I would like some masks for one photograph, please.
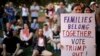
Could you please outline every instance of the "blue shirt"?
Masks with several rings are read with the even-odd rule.
[[[8,16],[14,16],[15,11],[14,10],[12,7],[7,7],[9,8],[5,8],[5,12],[8,14],[10,15]]]
[[[31,28],[34,29],[34,30],[39,28],[39,24],[37,23],[31,23]]]

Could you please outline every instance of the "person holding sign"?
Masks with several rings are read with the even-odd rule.
[[[76,3],[72,6],[71,10],[72,8],[72,13],[82,13],[82,9],[80,4]],[[63,48],[63,45],[59,44],[60,48]]]
[[[64,56],[65,55],[64,52],[68,52],[68,55],[67,56],[70,56],[71,54],[72,53],[72,56],[75,55],[77,53],[73,54],[74,52],[73,51],[75,51],[73,48],[75,48],[75,47],[77,48],[78,47],[78,45],[76,45],[74,46],[74,44],[76,44],[76,42],[73,44],[72,42],[72,45],[69,44],[71,42],[68,40],[66,41],[64,39],[67,39],[67,37],[63,39],[63,36],[61,36],[61,38],[60,38],[62,40],[61,43],[58,44],[62,50],[61,50],[61,56]],[[72,9],[72,13],[82,13],[82,8],[81,5],[77,3],[74,4],[71,9]],[[84,43],[84,40],[82,39],[81,41],[80,39],[74,39],[72,38],[72,41],[74,42],[74,40],[76,41],[77,40],[80,41],[81,43]],[[67,43],[67,45],[62,42],[66,42]],[[84,46],[80,47],[84,49]],[[70,31],[70,29],[67,29],[68,31]],[[63,35],[62,32],[61,33]],[[65,50],[65,48],[67,49]],[[67,34],[67,33],[64,33]],[[78,44],[81,45],[81,44]],[[70,51],[70,50],[72,50]],[[67,22],[68,23],[68,22]],[[62,26],[62,25],[61,25]],[[62,28],[62,27],[61,28]],[[62,30],[61,30],[62,31]],[[74,31],[74,30],[73,30]],[[74,36],[73,36],[74,37]],[[63,39],[63,40],[62,39]],[[69,46],[68,45],[69,45]],[[81,49],[82,50],[82,49]],[[73,53],[72,52],[73,52]],[[70,54],[69,54],[70,53]],[[81,55],[81,54],[80,55]]]
[[[81,4],[74,4],[72,7],[72,13],[66,14],[61,14],[61,31],[60,38],[61,36],[60,41],[61,39],[60,44],[61,42],[60,47],[62,48],[61,51],[61,56],[95,56],[95,14],[93,13],[82,13],[82,9],[83,10],[81,6],[79,5]]]
[[[89,6],[85,6],[84,11],[84,13],[92,13],[92,11],[90,7]]]
[[[73,5],[71,9],[72,9],[72,13],[82,13],[82,8],[80,4],[77,3]]]

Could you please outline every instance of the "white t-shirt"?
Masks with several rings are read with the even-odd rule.
[[[22,16],[28,16],[29,15],[28,8],[22,7]]]
[[[46,32],[45,30],[43,31],[44,33],[43,32],[44,36],[48,37],[46,38],[51,38],[52,39],[53,38],[53,34],[51,29],[48,29]]]
[[[31,17],[38,17],[39,16],[38,13],[40,12],[37,12],[41,9],[40,8],[37,4],[36,6],[32,5],[30,8],[31,12]],[[32,12],[32,10],[33,10],[33,11]],[[35,10],[36,10],[36,11],[35,12]]]
[[[43,48],[44,44],[44,39],[43,38],[39,38],[38,45],[38,46],[42,46]]]
[[[56,12],[59,7],[60,9],[60,6],[58,5],[53,5],[55,6],[55,10]]]

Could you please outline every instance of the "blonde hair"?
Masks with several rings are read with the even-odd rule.
[[[54,8],[54,4],[53,3],[49,3],[46,8],[49,9]]]

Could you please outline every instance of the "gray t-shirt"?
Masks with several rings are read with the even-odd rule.
[[[60,16],[61,13],[67,13],[66,9],[64,8],[58,8],[56,12],[56,14]]]
[[[64,13],[68,13],[67,12],[65,8],[58,8],[56,12],[57,15],[59,16],[57,20],[57,23],[60,27],[61,22],[59,21],[61,21],[60,16],[60,14]]]
[[[37,4],[36,6],[32,5],[30,8],[31,12],[31,17],[38,17],[39,15],[38,16],[40,8]]]

